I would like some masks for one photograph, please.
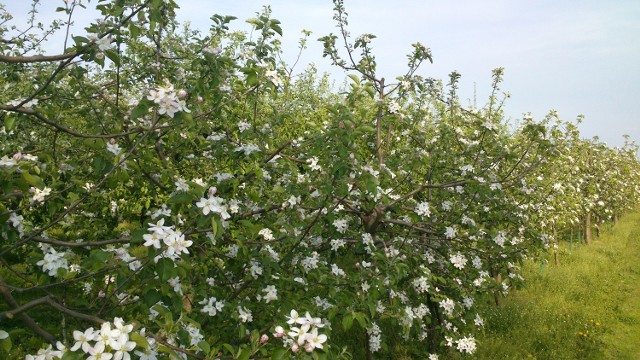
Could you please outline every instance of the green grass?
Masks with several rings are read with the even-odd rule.
[[[552,258],[542,272],[540,262],[528,262],[523,269],[526,279],[524,288],[512,292],[499,307],[487,305],[485,309],[486,322],[485,333],[479,337],[479,349],[474,359],[640,359],[640,212],[635,212],[623,218],[612,230],[605,232],[589,246],[573,246],[570,253],[567,246],[561,247],[560,266],[554,266]]]

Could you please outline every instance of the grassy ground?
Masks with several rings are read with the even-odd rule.
[[[640,211],[625,216],[612,230],[605,232],[589,246],[561,247],[560,266],[554,266],[552,260],[542,268],[540,262],[528,263],[524,269],[527,280],[524,288],[513,292],[499,307],[491,306],[486,307],[486,333],[479,338],[479,351],[474,358],[481,359],[633,359],[640,359]]]

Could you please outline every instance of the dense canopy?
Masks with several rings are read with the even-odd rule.
[[[65,53],[41,55],[41,48],[51,34],[64,31],[80,1],[66,1],[59,10],[62,21],[49,28],[12,23],[7,13],[0,24],[0,200],[0,351],[35,359],[274,358],[378,358],[400,353],[421,359],[451,353],[472,354],[479,345],[474,336],[485,323],[476,309],[477,301],[497,301],[521,280],[519,264],[546,251],[575,231],[586,234],[636,205],[640,191],[640,167],[634,142],[612,150],[595,139],[582,139],[574,123],[562,121],[555,112],[539,120],[526,118],[516,127],[503,119],[502,69],[493,70],[492,94],[482,108],[461,107],[456,91],[459,73],[444,81],[414,75],[417,68],[433,57],[428,47],[417,43],[408,58],[406,72],[391,80],[377,77],[372,33],[351,38],[343,1],[334,1],[337,33],[322,37],[325,56],[350,73],[345,86],[337,90],[313,66],[300,70],[281,61],[278,38],[283,30],[267,8],[248,21],[253,27],[251,34],[229,31],[230,16],[212,16],[209,31],[198,31],[174,22],[174,0],[113,0],[81,5],[95,6],[103,16],[81,35],[69,38]],[[301,41],[302,52],[311,34],[305,33]]]

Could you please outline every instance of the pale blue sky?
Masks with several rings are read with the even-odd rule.
[[[501,89],[512,94],[506,105],[506,115],[515,122],[527,111],[539,120],[551,109],[556,109],[564,120],[573,120],[579,113],[586,116],[580,127],[583,137],[597,136],[612,146],[623,145],[622,135],[627,134],[640,143],[640,119],[638,108],[640,104],[640,0],[585,0],[581,1],[533,0],[460,0],[456,1],[434,0],[415,1],[345,0],[352,34],[372,33],[377,36],[373,43],[381,77],[392,78],[405,72],[406,56],[414,42],[420,42],[431,48],[435,64],[425,64],[420,71],[420,75],[446,79],[451,70],[461,72],[461,97],[471,99],[476,85],[479,105],[483,103],[489,89],[492,68],[505,67],[505,81]],[[274,17],[283,22],[285,59],[294,60],[301,29],[312,30],[310,45],[302,59],[302,65],[313,61],[322,71],[330,71],[340,84],[343,75],[331,67],[328,60],[322,58],[322,47],[315,39],[337,30],[332,19],[332,3],[328,0],[247,0],[242,1],[190,0],[176,0],[180,6],[179,17],[206,31],[210,23],[209,16],[216,14],[237,16],[232,29],[250,29],[244,20],[255,15],[265,5],[271,5]],[[0,0],[17,19],[23,18],[29,0]],[[42,0],[43,16],[63,0]],[[79,27],[74,32],[79,35],[83,29]],[[87,14],[85,20],[96,17]]]

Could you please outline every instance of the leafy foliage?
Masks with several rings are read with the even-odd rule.
[[[30,55],[47,35],[0,28],[5,91],[1,96],[0,231],[2,235],[0,289],[5,300],[0,318],[8,320],[10,338],[30,338],[25,328],[57,347],[39,351],[66,358],[100,352],[118,355],[248,359],[259,356],[332,359],[389,354],[403,344],[422,343],[411,348],[409,356],[420,357],[451,351],[473,354],[477,345],[473,333],[483,326],[473,300],[485,293],[498,297],[519,281],[518,263],[551,245],[555,235],[591,213],[605,221],[636,203],[640,173],[633,143],[622,149],[610,149],[595,141],[580,140],[575,126],[549,117],[539,122],[529,118],[513,130],[504,121],[500,93],[503,69],[494,70],[491,97],[483,108],[467,109],[459,104],[456,92],[459,75],[453,72],[446,88],[441,81],[416,76],[417,68],[432,55],[427,47],[416,43],[405,74],[391,83],[378,76],[369,33],[351,41],[343,2],[334,1],[340,35],[323,36],[324,54],[350,73],[348,88],[336,93],[312,66],[293,78],[293,69],[279,61],[281,27],[268,7],[247,22],[255,28],[255,35],[228,31],[234,17],[215,15],[208,33],[175,24],[175,1],[132,1],[103,1],[95,6],[105,18],[91,25],[61,56]],[[80,2],[70,1],[61,11],[71,15]],[[343,58],[336,44],[338,37],[346,44]],[[30,352],[40,346],[20,342]]]

